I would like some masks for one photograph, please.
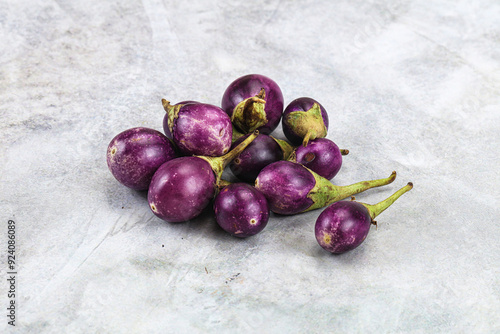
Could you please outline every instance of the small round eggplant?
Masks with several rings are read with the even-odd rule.
[[[163,120],[163,127],[166,137],[173,140],[173,137],[170,131],[170,129],[168,123],[169,118],[168,113],[165,113]],[[180,106],[187,104],[195,104],[200,102],[192,101],[183,101],[173,105],[173,107]]]
[[[267,135],[261,134],[237,157],[229,164],[229,166],[233,174],[241,180],[245,182],[253,183],[262,169],[269,164],[283,159],[283,152],[277,142],[271,137]],[[245,135],[233,143],[233,147],[237,145],[245,139],[249,135]]]
[[[371,205],[353,201],[342,201],[334,203],[324,210],[319,216],[315,225],[315,234],[317,241],[322,248],[332,253],[340,254],[351,250],[357,247],[364,241],[368,234],[372,224],[376,225],[374,218],[391,205],[397,199],[403,194],[412,189],[413,185],[411,182],[386,199],[374,205]]]
[[[291,143],[296,146],[302,144],[306,147],[310,139],[323,138],[327,135],[328,124],[329,126],[328,114],[321,104],[312,98],[302,97],[294,100],[288,105],[283,113],[283,120],[282,125],[284,134]]]
[[[342,155],[347,155],[350,151],[339,149],[337,145],[331,140],[324,138],[316,138],[318,139],[311,140],[307,146],[298,146],[291,155],[288,160],[290,161],[299,163],[310,169],[326,179],[332,179],[340,170],[342,163]]]
[[[257,74],[249,74],[241,77],[232,82],[225,91],[221,103],[222,109],[230,116],[233,123],[242,133],[249,133],[257,129],[263,134],[270,134],[279,124],[283,111],[284,104],[283,99],[283,95],[278,85],[271,79],[265,76]]]
[[[214,209],[217,222],[222,229],[234,236],[242,238],[254,235],[262,231],[267,224],[269,217],[269,209],[267,201],[262,193],[252,186],[244,183],[234,183],[223,188],[219,194],[215,197],[214,204]]]
[[[242,152],[241,151],[257,137],[259,131],[255,131],[253,134],[228,153],[220,157],[211,157],[203,156],[183,157],[171,160],[161,166],[154,175],[149,188],[148,195],[148,201],[151,209],[156,216],[168,222],[182,222],[193,218],[199,215],[209,202],[215,195],[222,172],[229,162]]]
[[[388,178],[361,182],[346,186],[338,186],[334,185],[328,180],[300,164],[287,161],[278,161],[267,166],[260,172],[255,182],[255,187],[261,191],[265,196],[269,203],[271,211],[284,215],[291,215],[324,207],[338,201],[371,188],[385,185],[393,182],[396,177],[396,172],[393,172]]]
[[[231,121],[227,114],[220,108],[214,105],[199,103],[193,103],[170,105],[169,101],[162,99],[163,106],[168,115],[167,125],[174,142],[182,154],[187,155],[220,156],[227,153],[231,147],[232,131],[232,126]]]
[[[167,137],[158,131],[152,129],[141,127],[137,127],[122,132],[113,138],[107,148],[107,164],[109,169],[113,175],[119,182],[128,187],[137,190],[144,190],[148,189],[153,175],[162,164],[176,157],[176,153],[172,144]]]

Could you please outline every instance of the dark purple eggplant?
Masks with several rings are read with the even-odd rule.
[[[252,186],[244,183],[234,183],[223,188],[215,198],[214,203],[214,209],[217,222],[222,229],[234,236],[242,238],[254,235],[262,231],[267,224],[269,217],[269,209],[267,201],[262,193]]]
[[[238,155],[229,165],[232,172],[239,179],[245,182],[253,183],[261,170],[269,164],[283,159],[283,152],[278,143],[271,137],[267,135],[261,134]],[[242,142],[248,135],[245,135],[233,143],[233,147]]]

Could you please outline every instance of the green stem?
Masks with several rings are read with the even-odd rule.
[[[308,130],[304,138],[303,139],[302,145],[306,148],[310,140],[312,140],[316,139],[316,132],[313,130]]]
[[[396,201],[399,197],[413,188],[413,183],[409,182],[406,186],[400,189],[392,195],[386,199],[376,204],[372,205],[364,203],[359,203],[365,206],[368,210],[372,221],[381,213],[385,210]]]
[[[221,189],[231,184],[232,184],[232,183],[226,180],[222,179],[220,179],[217,185],[219,189]]]
[[[363,181],[353,184],[345,186],[337,186],[333,184],[328,180],[309,170],[313,175],[316,181],[316,183],[309,193],[307,197],[313,200],[313,204],[307,209],[304,212],[324,207],[341,200],[371,188],[378,187],[392,183],[396,177],[396,173],[394,170],[389,177],[381,179],[367,181]]]
[[[168,116],[168,126],[171,133],[172,133],[173,129],[174,121],[178,116],[180,109],[183,105],[184,104],[178,105],[180,104],[175,105],[171,105],[169,101],[165,99],[162,99],[162,104],[165,111],[167,112]]]
[[[232,144],[240,138],[244,136],[246,134],[241,133],[233,124],[232,127]]]
[[[276,141],[276,142],[280,147],[283,153],[283,160],[287,160],[294,162],[296,162],[296,158],[295,160],[289,160],[289,159],[293,158],[291,156],[294,151],[295,148],[285,140],[278,139],[272,136],[270,136],[272,139]]]
[[[260,131],[256,130],[251,134],[243,141],[230,151],[224,155],[219,157],[198,156],[198,157],[207,161],[210,165],[216,177],[217,182],[219,182],[220,178],[225,167],[243,151],[258,135]]]
[[[340,149],[341,155],[344,155],[342,156],[347,155],[349,154],[349,150],[347,149]]]

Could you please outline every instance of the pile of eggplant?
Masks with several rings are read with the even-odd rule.
[[[136,190],[147,190],[149,206],[155,215],[168,222],[184,222],[196,217],[212,202],[217,223],[221,228],[236,237],[249,237],[262,231],[267,225],[271,211],[280,215],[292,215],[326,207],[316,220],[315,235],[320,246],[333,253],[343,253],[359,246],[365,239],[375,218],[400,196],[412,188],[411,182],[382,202],[372,205],[355,201],[353,195],[374,187],[390,184],[396,179],[396,172],[392,172],[388,177],[341,186],[329,182],[340,170],[343,156],[350,151],[341,149],[332,141],[326,138],[329,124],[328,113],[318,101],[308,97],[297,98],[284,107],[283,94],[276,82],[264,75],[252,74],[238,78],[229,85],[223,94],[221,107],[195,101],[185,101],[173,104],[163,98],[162,104],[165,111],[163,122],[164,133],[148,128],[138,127],[123,131],[112,139],[107,148],[107,164],[112,174],[121,184]],[[231,183],[221,178],[227,166],[240,182]],[[286,140],[277,138],[271,135],[281,121]],[[351,201],[340,201],[350,197]]]

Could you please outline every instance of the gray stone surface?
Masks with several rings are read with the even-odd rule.
[[[307,332],[362,333],[500,333],[499,159],[500,119],[500,3],[495,0],[467,1],[205,1],[48,1],[8,0],[0,3],[0,214],[3,228],[0,234],[2,292],[0,332],[13,329],[6,323],[7,221],[12,218],[17,224],[17,330],[21,333],[303,333]],[[162,222],[151,213],[144,195],[125,188],[113,179],[106,166],[105,150],[113,136],[129,127],[144,126],[161,130],[163,96],[175,102],[191,98],[219,105],[224,89],[233,79],[248,73],[262,73],[274,79],[282,88],[286,103],[299,96],[312,96],[322,103],[330,114],[329,138],[351,151],[334,183],[341,185],[388,176],[393,169],[399,173],[394,184],[356,196],[360,201],[376,203],[412,180],[416,186],[377,219],[379,224],[357,250],[336,257],[320,249],[312,230],[320,210],[290,217],[273,216],[263,233],[245,240],[234,239],[218,228],[210,211],[191,221],[175,225]]]

